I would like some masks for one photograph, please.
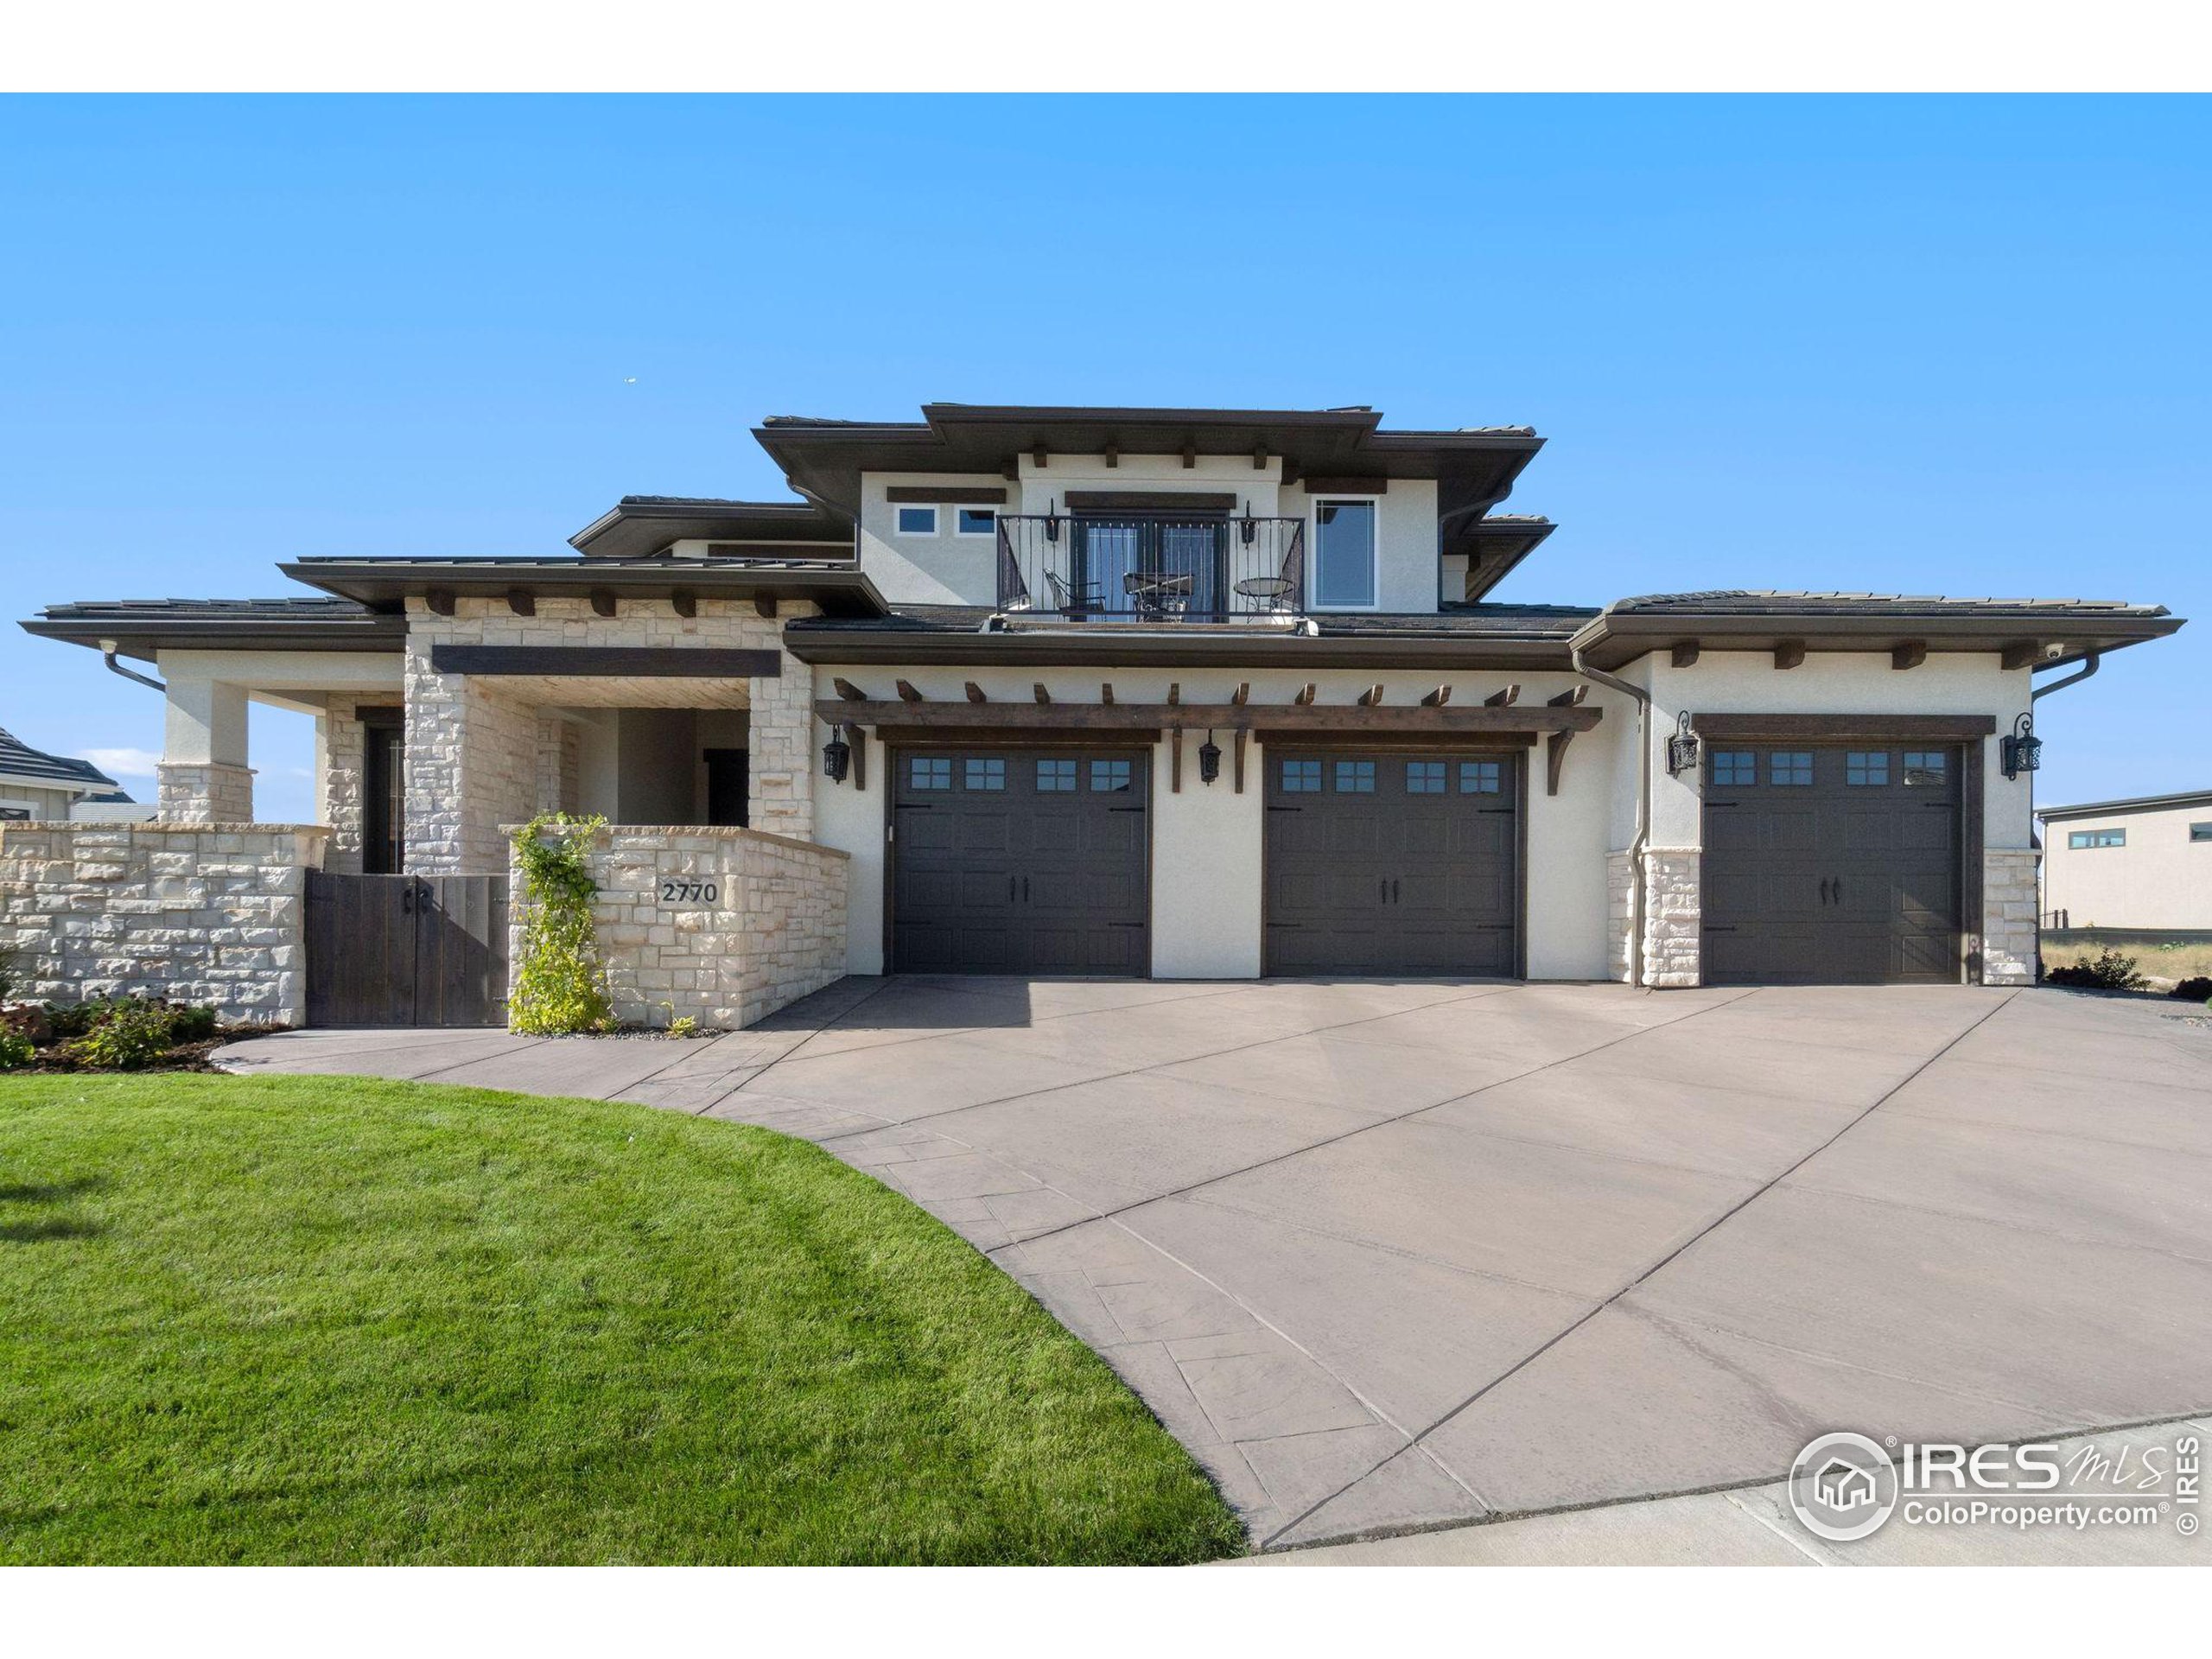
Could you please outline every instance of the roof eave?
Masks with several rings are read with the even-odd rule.
[[[830,614],[874,616],[888,614],[888,607],[869,577],[855,564],[802,568],[751,565],[734,561],[680,561],[663,558],[640,561],[575,560],[442,565],[429,561],[301,561],[278,566],[284,575],[311,587],[372,607],[392,607],[435,589],[459,596],[499,598],[518,588],[537,593],[582,594],[597,587],[632,598],[670,598],[682,592],[704,596],[814,601]]]
[[[399,651],[404,648],[405,618],[391,613],[288,620],[188,617],[43,617],[22,620],[18,626],[32,635],[99,650],[112,640],[119,656],[151,663],[165,650]]]
[[[1567,670],[1571,664],[1564,639],[1513,638],[1325,636],[1317,639],[1274,634],[1229,638],[1216,635],[1098,637],[1104,632],[874,632],[786,629],[784,646],[800,661],[819,665],[941,665],[1127,668],[1200,666],[1275,671],[1363,666],[1504,671]]]
[[[1784,642],[1802,641],[1811,652],[1874,652],[1916,642],[1934,652],[1993,652],[2019,644],[2055,644],[2063,647],[2058,655],[2036,660],[2036,668],[2053,668],[2171,634],[2184,625],[2183,618],[2050,612],[1999,614],[1956,614],[1927,611],[1841,615],[1830,613],[1715,613],[1606,611],[1578,632],[1570,644],[1596,666],[1611,671],[1678,641],[1696,640],[1704,650],[1768,651]]]

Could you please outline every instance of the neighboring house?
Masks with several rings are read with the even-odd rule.
[[[87,801],[129,800],[111,779],[86,760],[46,753],[29,747],[3,728],[0,728],[0,822],[67,821]]]
[[[367,873],[408,871],[410,913],[479,903],[429,881],[505,877],[509,828],[548,808],[606,815],[600,926],[627,1016],[747,1019],[843,971],[1249,977],[1262,975],[1486,975],[1674,985],[1785,982],[2025,982],[2034,971],[2036,896],[2028,778],[2002,775],[1998,740],[2031,705],[2031,676],[2171,632],[2182,624],[2155,605],[1738,591],[1646,595],[1598,607],[1492,601],[1487,595],[1553,532],[1548,520],[1497,512],[1542,442],[1525,427],[1391,431],[1371,412],[931,405],[913,423],[770,418],[754,434],[804,499],[785,503],[631,496],[574,537],[570,556],[302,557],[278,567],[314,597],[63,604],[24,624],[32,632],[156,664],[168,702],[160,813],[174,831],[252,818],[245,708],[255,699],[316,715],[322,832],[270,828],[258,849],[273,892],[294,858],[318,864],[325,901]],[[346,938],[387,937],[349,911]]]
[[[2151,931],[2212,930],[2212,790],[2038,809],[2044,830],[2043,908],[2045,925],[2063,928],[2135,929]]]

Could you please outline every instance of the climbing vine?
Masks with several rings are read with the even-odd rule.
[[[605,963],[600,954],[592,918],[592,902],[599,888],[587,864],[587,853],[606,821],[603,817],[574,818],[563,812],[540,815],[514,834],[515,857],[524,878],[524,929],[510,995],[510,1027],[518,1033],[549,1035],[608,1029],[613,1022]]]

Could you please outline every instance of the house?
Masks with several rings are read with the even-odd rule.
[[[2043,908],[2045,923],[2054,927],[2167,931],[2212,931],[2212,790],[2041,809],[2036,813],[2044,828]]]
[[[130,804],[130,797],[89,761],[44,753],[26,745],[4,728],[0,728],[0,823],[77,817],[88,804]]]
[[[99,853],[111,893],[134,891],[150,849],[222,861],[232,896],[269,899],[264,945],[169,970],[205,986],[251,985],[270,1017],[315,1017],[290,938],[304,929],[306,980],[347,972],[407,914],[446,916],[451,937],[393,946],[376,973],[421,982],[385,1018],[483,1018],[481,995],[443,1002],[453,950],[494,950],[513,827],[549,808],[601,815],[600,931],[627,1017],[747,1020],[846,971],[1184,976],[1472,975],[1675,986],[1774,982],[2026,983],[2037,955],[2029,779],[2005,773],[1997,738],[2031,708],[2032,677],[2176,631],[2164,608],[2115,602],[1734,591],[1649,594],[1594,608],[1490,597],[1554,532],[1548,519],[1499,511],[1544,442],[1526,427],[1393,430],[1374,411],[936,405],[910,423],[772,417],[753,433],[797,492],[791,502],[628,496],[554,556],[300,557],[278,567],[308,593],[261,601],[86,601],[48,608],[29,632],[154,664],[168,705],[158,823]],[[320,740],[318,826],[254,826],[245,711],[251,700],[313,712]],[[59,842],[0,862],[19,891],[74,880]],[[180,912],[167,943],[184,951],[207,910]],[[340,931],[317,947],[315,893]]]
[[[1878,1488],[1873,1473],[1840,1456],[1832,1457],[1815,1478],[1815,1491],[1820,1502],[1834,1513],[1844,1514],[1877,1503]]]

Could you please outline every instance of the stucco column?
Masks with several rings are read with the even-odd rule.
[[[244,685],[173,672],[168,674],[163,758],[157,769],[157,817],[172,823],[246,823],[253,820],[252,772],[248,764],[247,696]]]

